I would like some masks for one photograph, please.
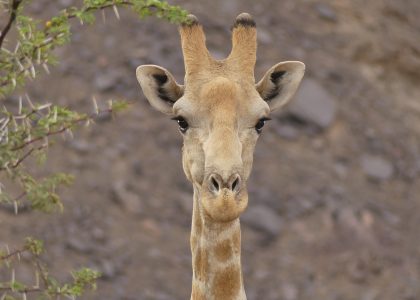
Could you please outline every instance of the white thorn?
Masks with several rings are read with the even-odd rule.
[[[44,104],[40,106],[38,106],[37,110],[42,110],[48,108],[52,105],[51,103],[47,103],[45,104]]]
[[[94,107],[94,112],[95,114],[99,114],[99,110],[97,102],[95,97],[93,95],[92,99]]]
[[[47,44],[53,40],[52,37],[49,37],[45,39],[42,43],[43,45]]]
[[[115,5],[113,5],[113,9],[117,19],[120,20],[120,17],[117,6]]]
[[[57,112],[57,107],[56,106],[52,109],[54,110],[53,115],[52,121],[55,122],[57,121],[58,111]]]
[[[36,72],[34,67],[32,63],[30,69],[32,77],[34,80],[36,77]]]
[[[15,201],[13,202],[14,206],[14,212],[16,216],[18,213],[18,205],[17,201]]]
[[[35,107],[29,97],[28,94],[25,94],[26,99],[28,103],[31,108],[31,109],[35,109]]]
[[[18,50],[20,46],[20,42],[18,41],[14,50],[14,52],[15,54]]]
[[[22,113],[22,96],[19,96],[19,100],[18,113],[20,116]]]
[[[42,64],[42,65],[45,71],[49,76],[50,72],[50,71],[47,64],[45,63]]]
[[[66,133],[68,134],[71,139],[75,138],[74,137],[73,133],[71,129],[66,129]]]
[[[40,282],[39,272],[37,271],[36,270],[35,277],[35,286],[33,287],[38,288],[39,288]]]
[[[105,11],[103,8],[101,11],[103,23],[106,23],[106,16]]]
[[[19,67],[20,71],[24,71],[25,69],[21,63],[17,58],[16,61]]]
[[[41,48],[38,48],[37,51],[37,63],[38,65],[41,64]]]

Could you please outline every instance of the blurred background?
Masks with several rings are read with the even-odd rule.
[[[284,300],[411,300],[420,299],[420,40],[420,2],[416,0],[334,0],[188,1],[176,0],[169,3],[181,5],[199,18],[206,29],[208,48],[216,58],[224,58],[231,51],[230,28],[239,12],[250,12],[254,17],[258,27],[257,82],[269,67],[283,60],[301,60],[308,66],[305,78],[293,104],[282,112],[275,114],[264,130],[256,148],[253,172],[249,182],[250,204],[242,219],[242,259],[247,299]],[[63,170],[76,175],[76,184],[62,192],[65,209],[63,214],[21,213],[16,217],[7,210],[0,210],[0,236],[11,245],[20,243],[26,234],[45,240],[51,271],[59,277],[83,264],[99,269],[104,275],[98,285],[98,293],[88,295],[86,299],[136,300],[141,299],[189,299],[192,276],[189,243],[192,202],[192,188],[185,178],[181,165],[182,139],[174,122],[152,109],[146,101],[135,78],[135,68],[142,64],[157,64],[170,70],[181,84],[185,75],[177,27],[155,19],[140,21],[132,14],[120,9],[121,21],[117,20],[112,11],[107,11],[107,22],[76,29],[71,44],[57,51],[62,63],[51,70],[52,74],[30,84],[29,93],[33,99],[62,104],[79,111],[92,112],[92,94],[105,106],[108,99],[126,98],[136,102],[129,111],[116,118],[101,118],[96,126],[76,132],[74,139],[61,142],[50,149],[45,173]],[[70,0],[49,1],[39,0],[30,4],[31,15],[48,17],[77,2]],[[17,277],[31,281],[33,274],[22,263],[16,271]]]

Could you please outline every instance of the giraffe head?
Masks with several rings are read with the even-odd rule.
[[[180,32],[185,68],[185,76],[184,85],[178,84],[168,70],[154,65],[141,65],[136,70],[137,78],[146,97],[152,106],[176,120],[184,140],[183,153],[183,168],[188,179],[193,183],[194,189],[199,195],[200,205],[207,216],[217,222],[225,222],[235,220],[246,209],[248,201],[246,183],[251,171],[255,144],[271,112],[280,108],[290,101],[304,74],[305,64],[295,61],[281,62],[270,68],[259,82],[255,84],[254,71],[256,60],[256,28],[255,23],[249,14],[243,13],[237,17],[233,27],[232,38],[232,51],[225,60],[216,60],[212,58],[205,44],[205,36],[202,27],[194,16],[190,16],[190,22],[180,27]]]

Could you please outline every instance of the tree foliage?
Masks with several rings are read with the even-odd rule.
[[[31,0],[0,0],[0,13],[9,17],[1,21],[0,44],[0,99],[1,103],[0,116],[0,209],[12,209],[16,215],[24,207],[45,212],[62,211],[63,207],[58,191],[60,186],[72,184],[73,175],[61,172],[42,177],[36,175],[36,163],[43,164],[47,159],[47,150],[59,136],[72,136],[72,132],[81,126],[88,126],[93,123],[97,117],[106,114],[115,114],[123,110],[130,104],[126,101],[108,101],[107,107],[99,107],[93,97],[94,112],[90,114],[80,113],[56,104],[33,101],[25,91],[25,84],[28,80],[33,81],[41,71],[49,74],[50,67],[60,63],[53,50],[70,42],[72,30],[72,19],[76,19],[82,24],[93,24],[98,14],[106,9],[114,11],[116,18],[120,19],[119,9],[123,8],[131,10],[140,18],[152,16],[174,23],[188,22],[187,12],[179,7],[171,5],[164,1],[154,0],[84,0],[80,7],[69,7],[47,20],[36,19],[25,13],[25,7]],[[96,280],[101,275],[96,271],[86,268],[71,272],[72,281],[61,283],[49,274],[47,267],[48,257],[45,257],[43,242],[28,236],[21,248],[10,250],[8,246],[0,250],[0,271],[10,270],[10,280],[0,282],[0,300],[25,299],[33,294],[39,299],[58,299],[63,296],[73,299],[82,295],[86,289],[96,289]],[[33,264],[36,281],[33,285],[24,284],[15,277],[14,265],[20,263],[22,255]],[[13,27],[16,31],[16,37],[8,40],[7,37]]]

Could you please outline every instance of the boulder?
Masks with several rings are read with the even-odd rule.
[[[316,81],[312,79],[305,79],[302,83],[294,99],[289,107],[289,113],[301,121],[312,124],[322,129],[325,129],[331,125],[336,116],[336,100]]]

